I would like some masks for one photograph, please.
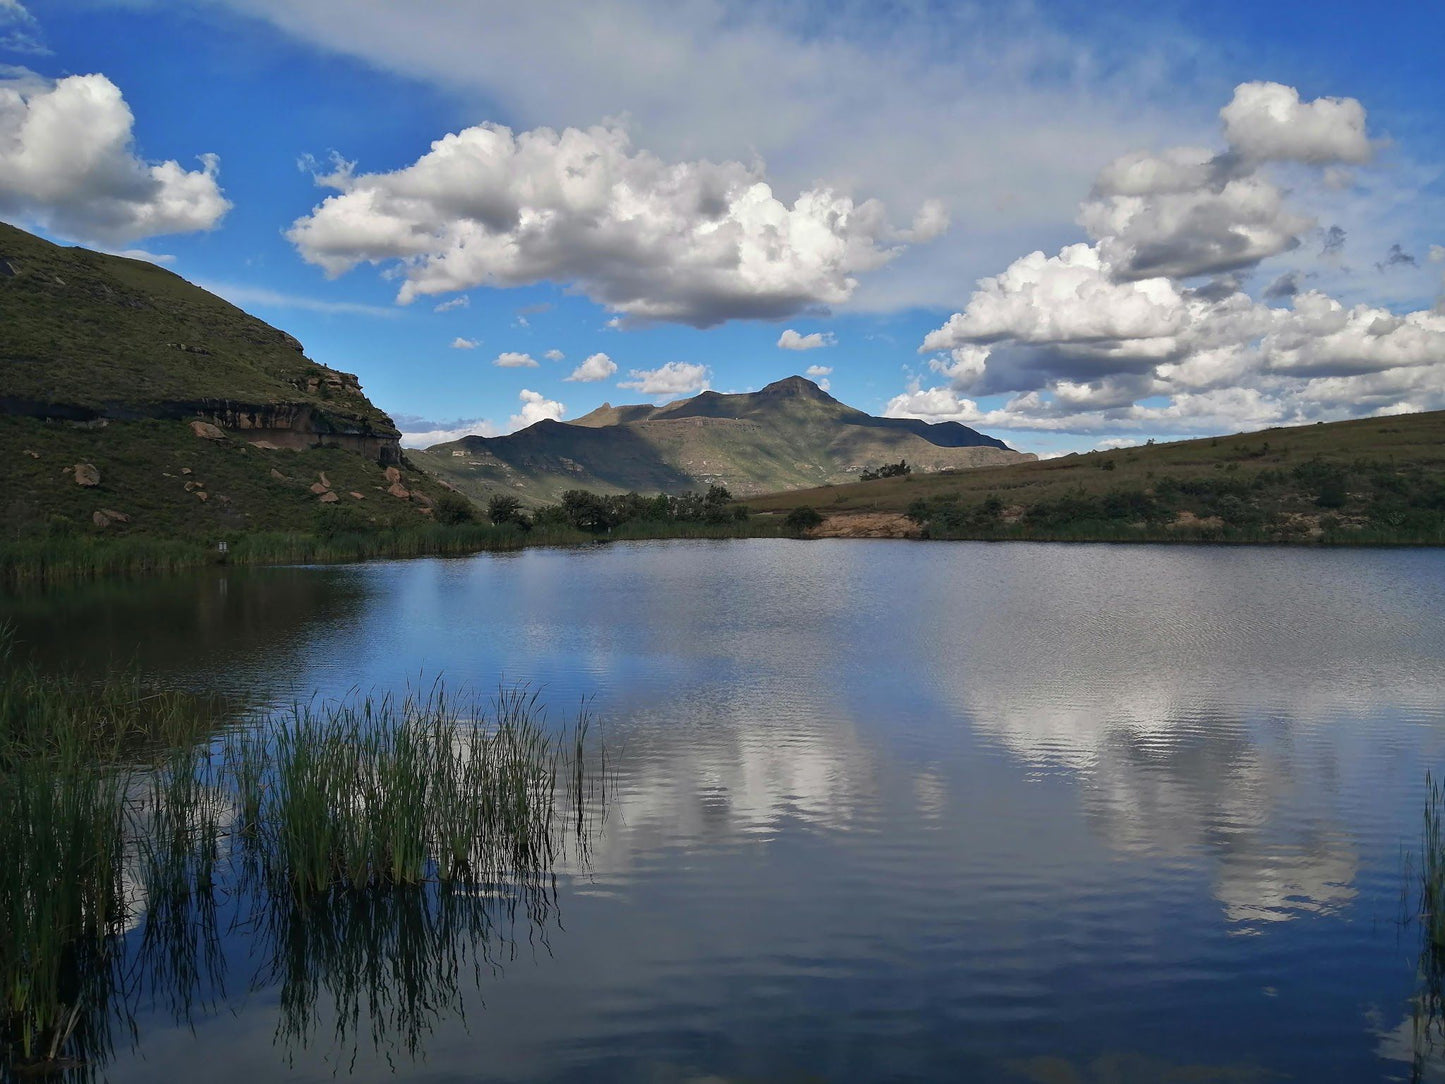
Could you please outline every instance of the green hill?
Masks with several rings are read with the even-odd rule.
[[[1445,411],[1300,426],[1128,448],[935,476],[924,475],[778,493],[750,499],[753,510],[780,515],[809,506],[826,518],[817,534],[848,536],[923,535],[934,538],[1281,541],[1445,543]]]
[[[294,338],[162,268],[140,261],[57,245],[0,223],[0,455],[5,483],[0,499],[0,542],[24,542],[69,535],[210,540],[266,530],[329,534],[424,523],[444,489],[403,462],[396,426],[364,396],[355,377],[309,361]]]
[[[846,481],[866,470],[903,459],[920,471],[966,468],[1032,459],[999,441],[956,423],[929,424],[915,420],[877,418],[842,403],[805,378],[793,376],[746,395],[708,392],[664,406],[603,406],[572,423],[544,421],[502,438],[469,437],[434,446],[414,459],[473,498],[508,491],[534,504],[555,500],[565,490],[579,488],[601,493],[679,493],[721,484],[739,496]]]

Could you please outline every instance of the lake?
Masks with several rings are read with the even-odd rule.
[[[161,997],[140,998],[134,1027],[98,1075],[107,1080],[746,1081],[1001,1080],[1054,1082],[1434,1079],[1442,1062],[1414,1050],[1419,929],[1404,920],[1411,854],[1419,845],[1428,770],[1445,767],[1445,552],[1376,550],[752,540],[627,544],[336,567],[227,570],[0,600],[0,614],[44,663],[92,672],[119,658],[169,682],[273,705],[444,681],[481,690],[529,682],[560,726],[585,702],[604,728],[613,792],[589,859],[562,867],[549,913],[500,932],[484,964],[428,1009],[421,1032],[398,1038],[375,1003],[347,1028],[328,1021],[301,1039],[277,1023],[294,1005],[247,960],[246,930],[228,931],[220,948],[232,975],[210,1004],[180,1023]],[[416,982],[425,994],[447,961],[422,954]]]

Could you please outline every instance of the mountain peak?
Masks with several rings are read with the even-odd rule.
[[[757,393],[758,396],[777,397],[804,397],[827,401],[833,399],[815,383],[807,378],[798,375],[794,375],[768,384]]]

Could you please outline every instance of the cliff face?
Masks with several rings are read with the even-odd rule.
[[[400,463],[400,435],[390,418],[367,400],[355,376],[311,362],[296,339],[165,270],[148,263],[52,244],[9,225],[0,225],[0,414],[85,424],[150,419],[200,421],[284,448],[338,447],[386,464]]]

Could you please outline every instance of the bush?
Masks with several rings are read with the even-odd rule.
[[[504,494],[499,494],[491,497],[488,502],[487,509],[487,516],[491,523],[498,526],[509,523],[516,522],[523,517],[521,510],[521,502],[517,497]]]
[[[787,529],[795,533],[800,534],[817,527],[823,523],[824,517],[810,506],[800,506],[790,511],[783,523]]]
[[[434,518],[437,523],[448,525],[457,525],[475,522],[476,510],[473,504],[463,496],[453,493],[445,493],[434,504]]]

